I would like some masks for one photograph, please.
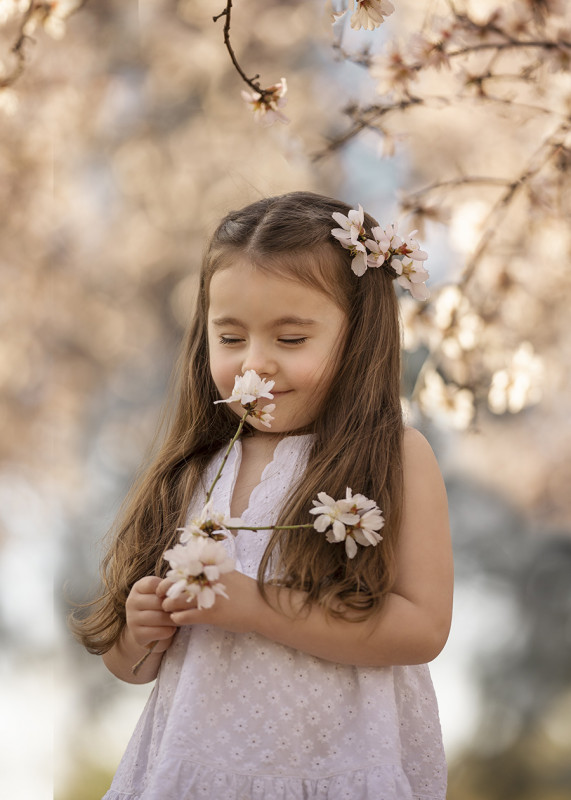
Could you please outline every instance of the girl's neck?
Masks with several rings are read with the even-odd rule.
[[[275,434],[255,431],[251,434],[240,437],[244,456],[245,454],[262,457],[266,454],[271,459],[276,446],[287,434]]]

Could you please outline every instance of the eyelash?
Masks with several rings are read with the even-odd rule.
[[[230,345],[238,343],[239,343],[243,340],[236,338],[232,338],[221,336],[220,335],[219,340],[220,344],[225,345]]]
[[[219,339],[220,344],[228,346],[228,345],[240,344],[243,340],[239,338],[235,338],[220,336]],[[298,345],[302,344],[307,341],[307,337],[301,337],[294,339],[278,339],[282,344],[293,345]]]

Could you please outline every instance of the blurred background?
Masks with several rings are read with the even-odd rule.
[[[378,31],[353,31],[347,17],[331,26],[331,7],[320,0],[235,0],[231,31],[234,50],[248,77],[259,73],[262,88],[287,77],[289,125],[259,126],[239,94],[244,87],[223,45],[222,0],[100,0],[83,3],[0,0],[0,633],[0,783],[3,798],[94,800],[105,792],[151,687],[121,684],[71,638],[64,621],[70,605],[94,595],[103,539],[156,427],[172,363],[193,305],[197,272],[206,239],[224,212],[266,195],[307,188],[361,204],[384,225],[402,218],[402,231],[415,227],[429,256],[431,301],[421,308],[402,297],[405,353],[403,401],[410,422],[423,430],[437,453],[448,487],[457,574],[454,620],[449,644],[432,666],[450,769],[448,800],[567,800],[571,795],[571,543],[570,226],[571,14],[558,0],[462,3],[402,0]]]

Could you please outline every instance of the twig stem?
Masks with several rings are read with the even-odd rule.
[[[230,40],[231,14],[233,0],[227,0],[225,9],[217,15],[213,17],[213,21],[217,22],[220,18],[225,17],[223,32],[225,46],[228,52],[233,65],[243,81],[252,89],[263,97],[273,92],[262,89],[258,81],[259,77],[259,73],[249,79],[238,62]]]

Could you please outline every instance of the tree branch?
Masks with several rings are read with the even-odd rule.
[[[32,37],[25,33],[26,27],[34,16],[41,16],[43,21],[48,19],[52,10],[52,4],[46,0],[41,0],[31,3],[28,9],[23,13],[18,30],[17,38],[9,51],[16,57],[16,65],[11,73],[0,80],[0,90],[12,86],[25,70],[26,64],[26,56],[24,50],[25,45],[28,41],[32,42],[36,41]],[[78,0],[78,4],[70,13],[68,17],[76,13],[86,5],[89,0]]]
[[[477,267],[488,248],[500,226],[499,222],[503,219],[516,193],[533,177],[538,174],[549,161],[560,152],[561,144],[560,137],[571,129],[570,123],[566,122],[561,124],[553,134],[544,141],[530,159],[527,166],[517,178],[509,184],[507,190],[498,200],[487,215],[484,225],[484,229],[474,253],[467,263],[459,284],[465,287],[473,278]]]
[[[217,22],[220,18],[225,17],[225,21],[223,30],[224,42],[233,65],[243,81],[255,92],[261,95],[262,99],[267,96],[273,94],[273,90],[262,89],[258,81],[259,74],[254,75],[252,78],[248,78],[238,62],[230,40],[231,16],[232,6],[233,0],[227,0],[225,9],[217,15],[213,17],[213,21]]]

